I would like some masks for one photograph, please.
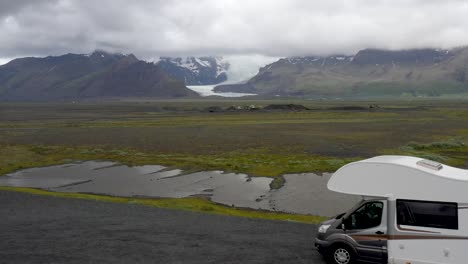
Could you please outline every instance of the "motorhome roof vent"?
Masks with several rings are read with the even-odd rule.
[[[417,165],[434,170],[440,171],[443,167],[443,165],[437,162],[436,162],[429,160],[421,160],[417,162]]]

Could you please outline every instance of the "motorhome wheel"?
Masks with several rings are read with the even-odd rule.
[[[339,264],[349,264],[354,263],[354,254],[351,249],[347,246],[343,245],[336,245],[330,252],[330,259],[332,263]]]

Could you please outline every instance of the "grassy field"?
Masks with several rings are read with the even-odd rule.
[[[36,104],[0,103],[0,175],[23,168],[63,163],[73,160],[114,160],[130,165],[158,164],[190,171],[215,170],[244,173],[254,176],[265,176],[276,177],[271,186],[277,189],[283,182],[282,174],[306,172],[332,172],[348,162],[381,154],[406,154],[428,158],[461,167],[468,167],[468,104],[464,101],[449,100],[427,101],[330,102],[320,101],[271,101],[227,100],[215,101],[199,100],[187,101],[172,101],[86,103]],[[215,106],[225,109],[231,106],[265,106],[274,103],[292,103],[305,105],[312,110],[304,111],[229,111],[209,112],[205,110],[209,106]],[[345,106],[360,106],[361,110],[350,110]],[[368,109],[370,104],[378,104],[380,108]]]

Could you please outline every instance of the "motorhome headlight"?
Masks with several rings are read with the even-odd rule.
[[[330,226],[329,224],[324,224],[326,225],[321,225],[318,230],[319,233],[326,233],[328,229]]]

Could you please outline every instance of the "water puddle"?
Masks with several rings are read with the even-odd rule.
[[[327,183],[332,174],[330,173],[324,173],[322,176],[311,173],[306,173],[304,174],[292,174],[284,175],[286,182],[284,186],[280,189],[272,192],[270,199],[276,209],[281,211],[317,215],[331,216],[345,211],[349,209],[362,199],[358,196],[350,195],[329,191],[327,187]]]
[[[348,209],[358,201],[359,197],[330,192],[325,186],[331,174],[318,175],[314,174],[289,174],[284,176],[286,181],[285,185],[277,190],[270,190],[269,185],[273,179],[264,177],[250,177],[244,174],[226,173],[219,171],[210,171],[187,174],[183,174],[181,170],[167,170],[164,166],[151,165],[130,167],[113,162],[99,161],[82,162],[39,168],[26,169],[0,177],[0,185],[6,186],[40,188],[53,191],[64,192],[77,192],[103,194],[118,196],[173,197],[178,198],[202,195],[208,197],[213,201],[231,206],[280,211],[295,213],[330,216],[339,213]]]

